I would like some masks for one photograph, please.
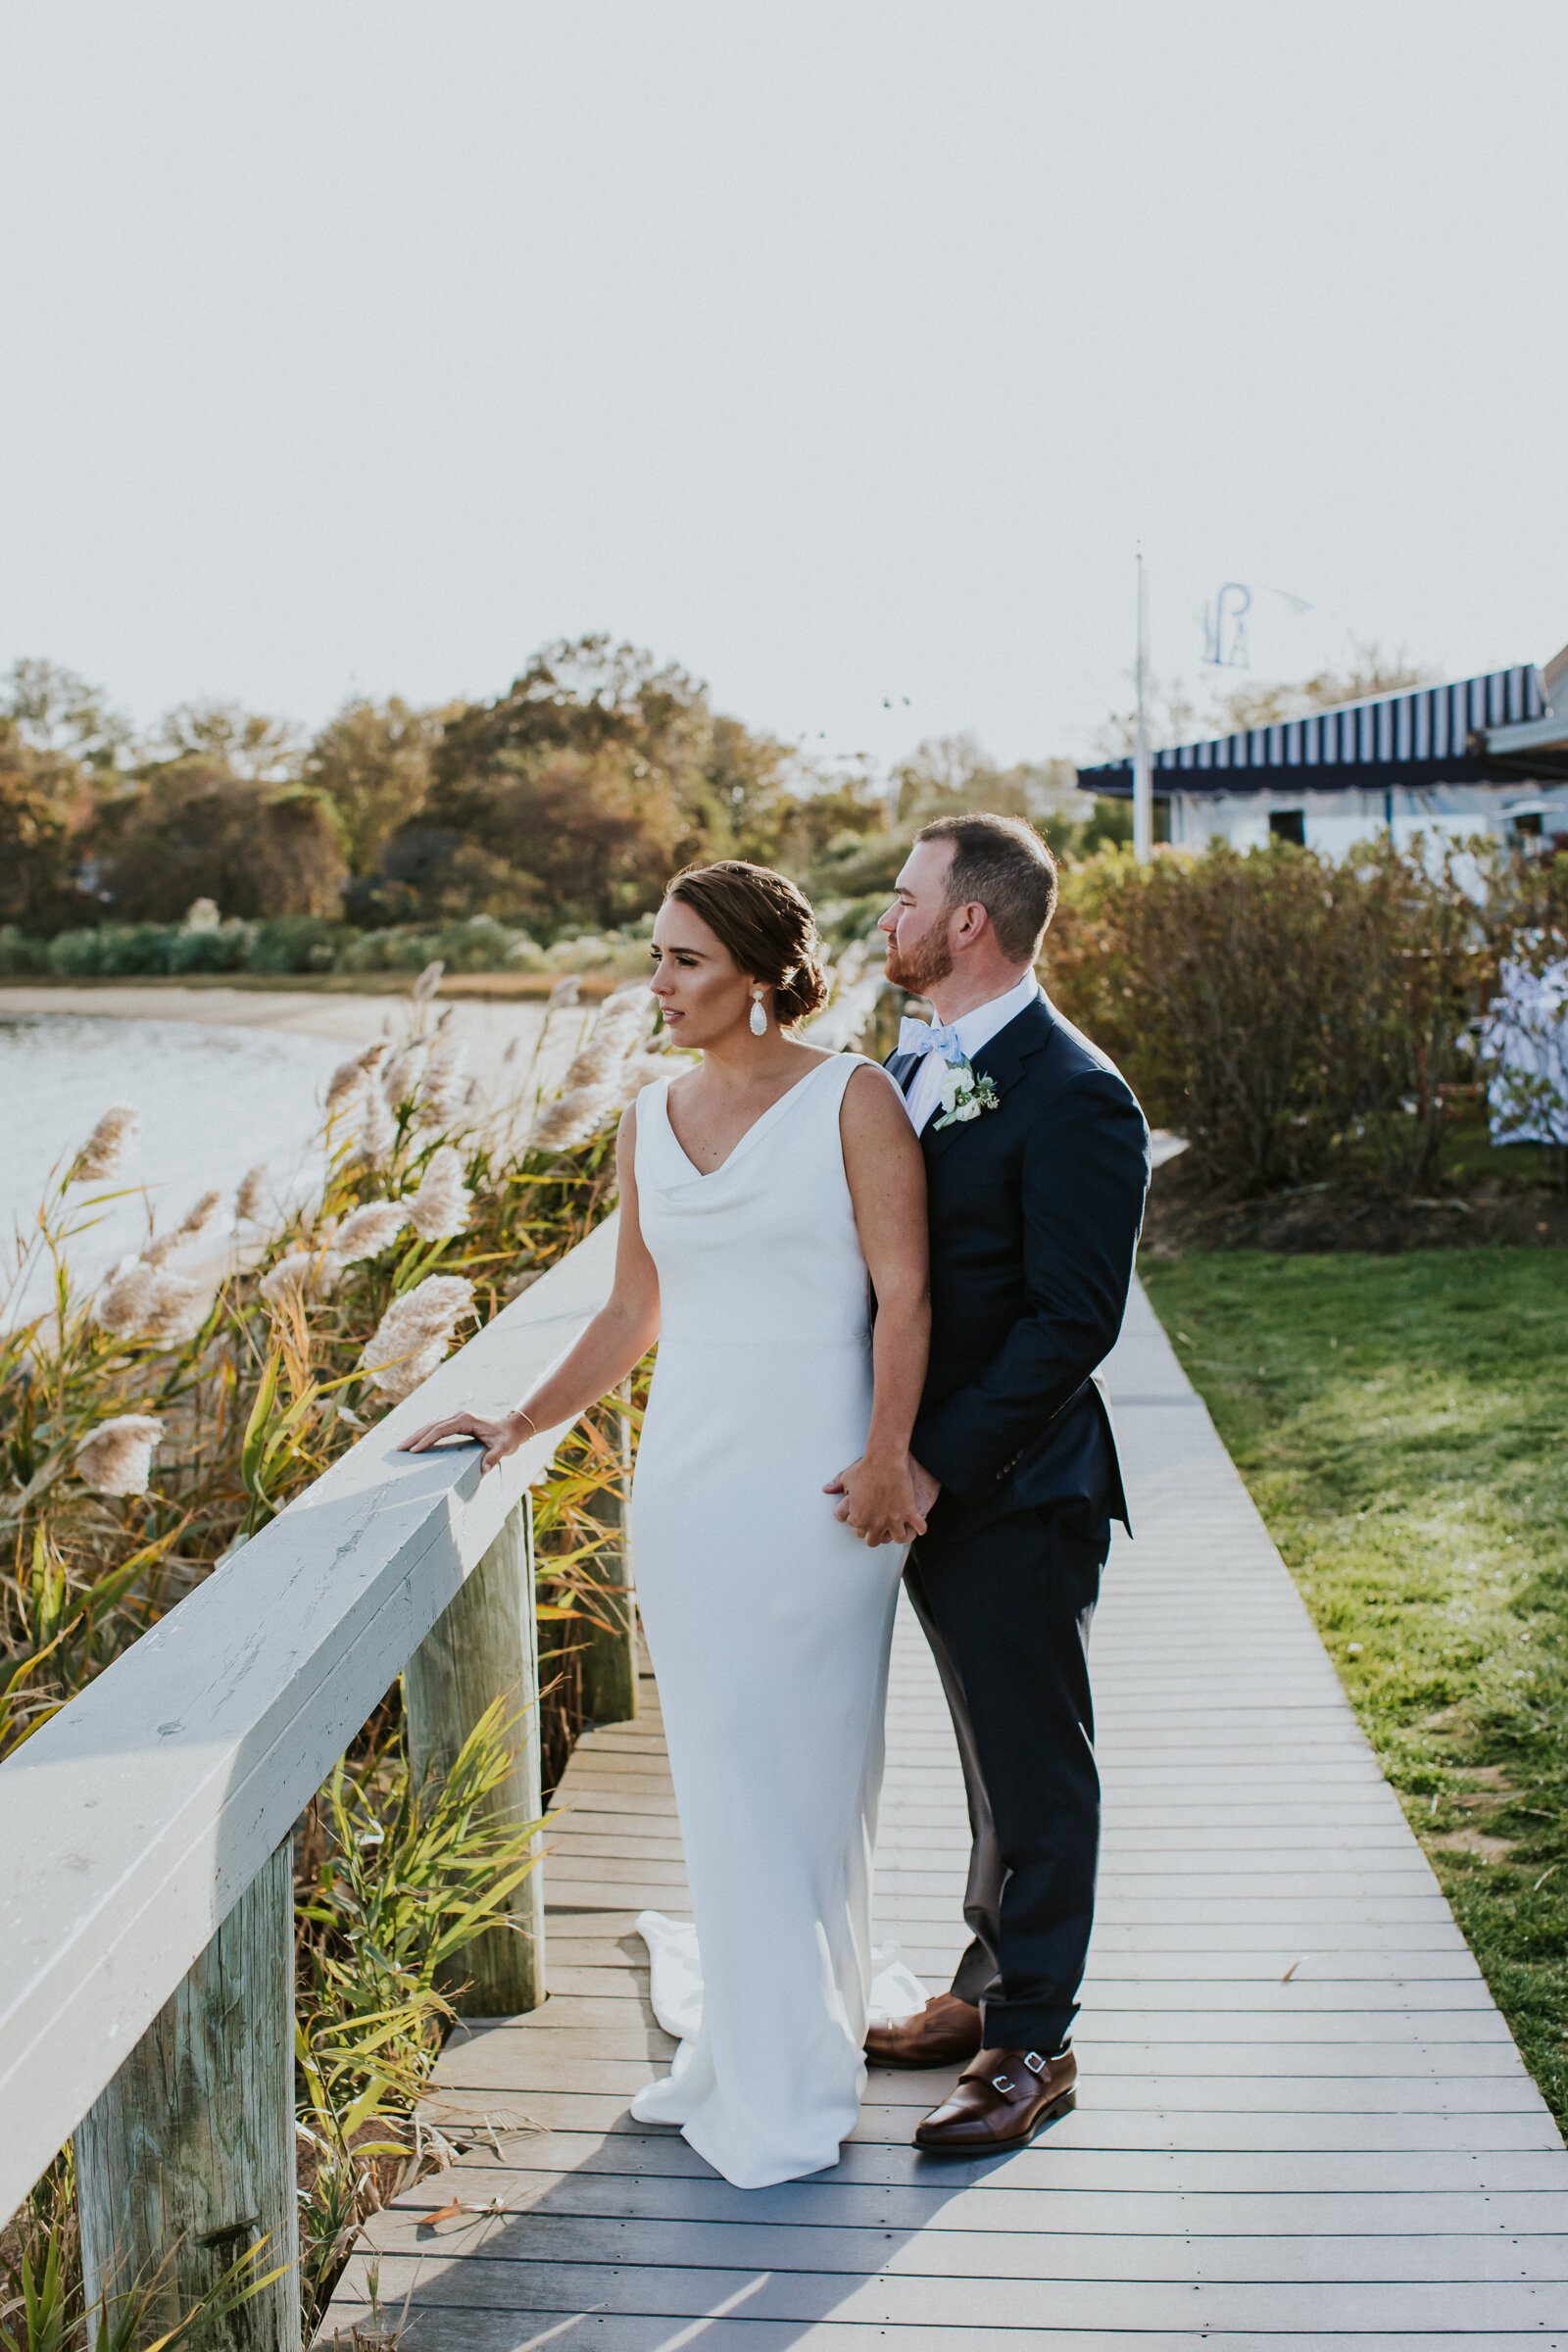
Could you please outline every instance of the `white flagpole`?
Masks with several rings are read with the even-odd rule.
[[[1142,550],[1137,554],[1137,698],[1133,778],[1133,843],[1135,856],[1141,862],[1151,858],[1153,844],[1152,776],[1146,708],[1147,641],[1147,585]]]

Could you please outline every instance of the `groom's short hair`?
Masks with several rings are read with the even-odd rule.
[[[985,906],[1000,949],[1009,961],[1033,964],[1058,900],[1056,868],[1048,845],[1023,818],[988,813],[969,813],[939,818],[918,829],[916,841],[952,841],[956,847],[947,886],[949,906],[977,903]]]

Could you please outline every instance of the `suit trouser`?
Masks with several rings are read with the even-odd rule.
[[[954,1979],[953,1992],[985,2010],[985,2045],[1055,2053],[1070,2035],[1092,1925],[1101,1807],[1086,1648],[1110,1534],[1088,1540],[1049,1512],[1030,1509],[950,1536],[939,1527],[916,1543],[906,1568],[906,1587],[930,1642],[949,1701],[963,1767],[973,1842],[964,1912],[972,1938]]]

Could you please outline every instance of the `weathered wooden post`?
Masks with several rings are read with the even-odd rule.
[[[597,1725],[633,1720],[637,1715],[636,1612],[628,1536],[631,1449],[629,1417],[624,1410],[614,1414],[611,1425],[621,1467],[618,1482],[590,1497],[587,1507],[605,1526],[608,1534],[596,1556],[593,1604],[597,1622],[586,1625],[581,1660],[582,1708],[586,1718]],[[630,1401],[630,1382],[620,1392],[624,1404]]]
[[[513,1769],[486,1801],[491,1816],[515,1825],[538,1820],[543,1812],[539,1714],[539,1675],[530,1502],[526,1496],[406,1666],[404,1684],[410,1761],[416,1777],[444,1774],[484,1711],[499,1697],[514,1723]],[[544,1902],[541,1870],[537,1865],[513,1897],[513,1927],[490,1929],[454,1959],[446,1990],[461,1991],[462,2013],[477,2017],[510,2016],[533,2009],[545,1999]]]
[[[204,2352],[297,2352],[301,2342],[293,2082],[294,1970],[292,1838],[272,1855],[76,2130],[74,2143],[85,2291],[90,2314],[106,2296],[112,2313],[132,2288],[158,2280],[139,2341],[150,2341],[171,2328],[251,2247],[266,2238],[256,2276],[288,2264],[288,2271],[243,2307],[203,2327],[195,2339]]]

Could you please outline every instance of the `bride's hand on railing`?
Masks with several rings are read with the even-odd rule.
[[[465,1410],[424,1427],[401,1443],[399,1450],[417,1452],[430,1450],[447,1439],[463,1437],[483,1445],[484,1448],[480,1474],[488,1473],[531,1436],[537,1434],[528,1415],[518,1410],[495,1420]]]

